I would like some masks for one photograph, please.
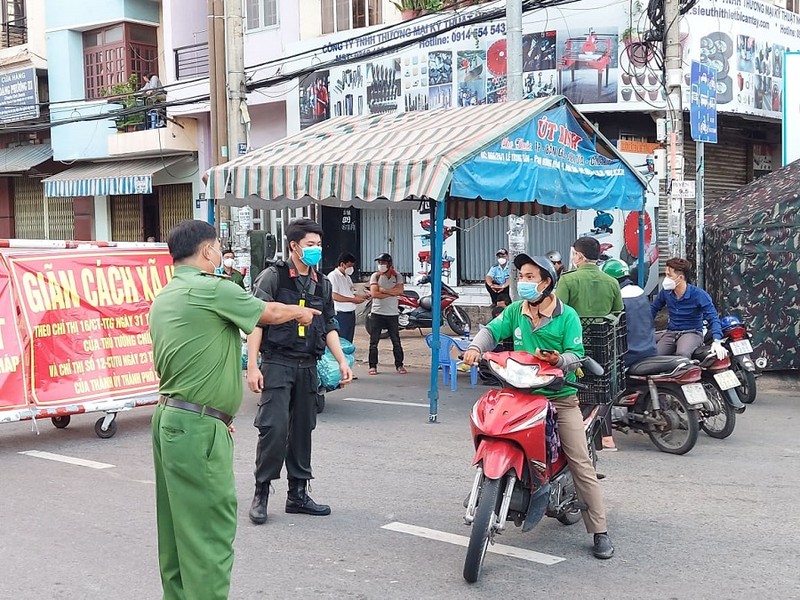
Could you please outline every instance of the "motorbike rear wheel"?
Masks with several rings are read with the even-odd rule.
[[[470,583],[474,583],[478,581],[486,552],[491,538],[493,534],[494,524],[501,500],[501,480],[489,479],[484,476],[480,488],[475,518],[473,522],[463,570],[463,578]]]
[[[445,315],[449,328],[458,336],[463,336],[465,332],[465,328],[469,327],[471,331],[471,320],[468,314],[460,307],[452,305],[445,310]]]
[[[756,398],[756,381],[755,374],[751,371],[745,370],[738,362],[734,361],[732,368],[741,384],[736,390],[742,403],[749,404],[753,403]]]
[[[663,430],[650,430],[648,434],[653,444],[662,452],[681,455],[690,451],[694,446],[698,437],[699,429],[696,411],[690,409],[689,405],[679,392],[666,388],[659,388],[659,400],[662,413],[667,422],[667,427]],[[678,432],[685,432],[682,436]]]
[[[710,384],[705,385],[707,395],[713,395],[716,401],[721,406],[721,411],[712,415],[704,416],[700,425],[701,429],[709,436],[716,439],[725,439],[733,433],[736,422],[736,415],[733,408],[727,401],[724,395],[716,385]]]

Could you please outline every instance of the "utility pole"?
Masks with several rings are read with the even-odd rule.
[[[226,78],[224,65],[225,49],[224,7],[223,0],[207,0],[208,24],[209,60],[210,125],[212,150],[211,155],[212,166],[216,166],[225,162],[228,156],[227,147],[227,106],[225,98],[225,82]],[[227,209],[222,213],[219,205],[215,200],[214,205],[214,219],[218,234],[222,236],[222,220],[227,217]]]
[[[242,111],[246,98],[244,63],[244,43],[242,4],[241,0],[225,0],[227,83],[227,127],[228,160],[234,159],[238,154],[242,153],[239,149],[241,144],[247,144],[247,133]]]
[[[679,0],[664,0],[664,12],[665,32],[664,36],[665,78],[666,90],[669,98],[668,109],[668,166],[669,176],[667,180],[668,192],[668,219],[669,229],[668,244],[670,257],[686,257],[686,230],[684,197],[678,191],[684,181],[684,136],[681,83],[683,77],[682,60],[682,48],[680,42],[680,5]]]
[[[523,100],[523,84],[522,80],[523,64],[522,25],[522,0],[506,0],[506,49],[507,71],[507,101],[514,101]],[[518,300],[517,287],[518,273],[513,265],[514,257],[525,249],[520,249],[519,239],[521,232],[510,223],[519,223],[513,216],[508,219],[509,224],[508,241],[509,258],[512,263],[510,270],[511,283],[509,289],[512,300]]]
[[[506,46],[507,68],[507,97],[508,101],[523,100],[523,95],[522,75],[523,69],[522,24],[522,0],[506,0],[506,20],[507,42]]]

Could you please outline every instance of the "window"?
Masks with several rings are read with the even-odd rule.
[[[322,33],[325,34],[381,24],[382,20],[382,0],[321,0],[322,16]]]
[[[2,20],[2,39],[0,39],[0,47],[4,48],[16,46],[27,43],[27,29],[24,0],[2,0],[0,9],[2,13],[0,17]]]
[[[158,53],[156,28],[126,23],[122,23],[101,29],[86,32],[83,36],[85,85],[87,98],[101,98],[105,91],[115,85],[124,83],[134,74],[141,82],[141,76],[148,72],[158,73]]]
[[[246,20],[246,30],[255,30],[263,28],[276,26],[278,23],[278,17],[277,0],[245,0]]]
[[[25,13],[25,4],[24,0],[2,0],[2,20],[3,24],[15,24],[24,25]]]

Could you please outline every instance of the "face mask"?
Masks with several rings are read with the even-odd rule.
[[[534,301],[540,297],[541,293],[538,288],[539,284],[540,283],[534,282],[519,281],[517,285],[517,290],[520,297],[529,301]]]
[[[223,261],[223,266],[228,268],[232,268],[235,264],[235,260],[230,258],[228,258]]]
[[[322,248],[319,246],[314,246],[310,247],[306,247],[302,248],[302,255],[301,259],[303,263],[311,267],[315,266],[320,262],[322,254]]]
[[[505,258],[498,258],[498,261],[497,261],[500,266],[505,266],[506,262],[507,264],[507,259]]]
[[[221,252],[215,249],[211,246],[208,247],[210,248],[220,256],[220,262],[219,266],[209,259],[209,261],[212,266],[213,272],[216,274],[221,274],[222,270],[223,256]]]
[[[388,265],[384,264],[379,264],[377,268],[378,272],[383,273],[387,272],[388,270]]]
[[[348,276],[352,276],[354,272],[354,267],[347,267],[345,270],[345,274]]]
[[[677,281],[671,278],[667,277],[665,277],[665,278],[662,285],[664,290],[671,291],[675,289],[677,285]]]

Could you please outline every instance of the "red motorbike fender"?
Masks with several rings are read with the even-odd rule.
[[[509,470],[514,469],[517,479],[522,479],[525,460],[523,452],[518,446],[508,440],[485,438],[479,442],[473,465],[482,464],[483,473],[487,478],[498,479],[504,476]]]

